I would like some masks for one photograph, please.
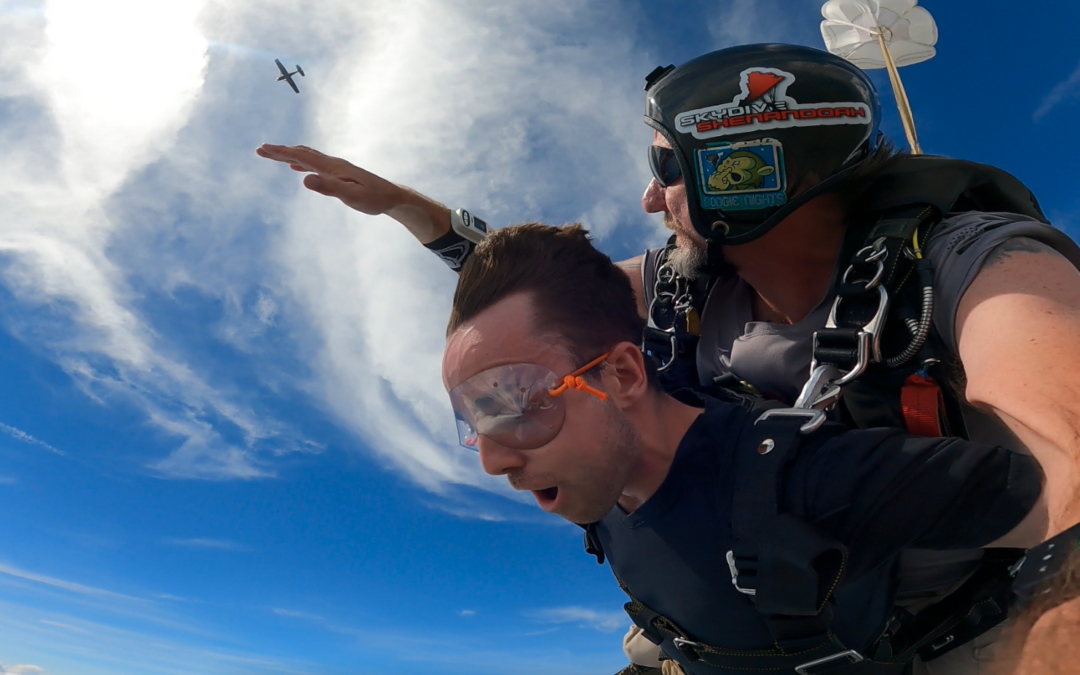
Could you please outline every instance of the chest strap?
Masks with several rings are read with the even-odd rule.
[[[864,374],[873,365],[891,368],[900,367],[913,359],[925,345],[932,326],[934,297],[933,288],[933,271],[930,261],[922,256],[922,247],[943,215],[933,206],[915,205],[900,208],[883,214],[872,227],[841,276],[837,294],[825,327],[814,333],[811,375],[804,388],[797,406],[824,409],[838,401],[842,387]],[[901,311],[894,320],[890,315],[890,306],[913,276],[918,283],[919,310],[916,316],[906,316]],[[890,340],[890,344],[902,343],[890,356],[882,346],[887,328],[909,334],[906,340]]]

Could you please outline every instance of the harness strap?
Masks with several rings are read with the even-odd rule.
[[[1017,563],[1011,571],[1016,576],[1013,589],[1021,605],[1026,605],[1053,591],[1055,582],[1064,582],[1060,575],[1069,573],[1068,563],[1071,556],[1080,555],[1080,522],[1036,547],[1029,550],[1026,556]],[[1073,599],[1063,593],[1059,598],[1048,598],[1060,604]]]
[[[855,672],[888,675],[902,672],[902,667],[896,668],[889,664],[882,664],[887,669],[869,670],[846,670],[851,666],[865,660],[860,655],[847,649],[829,632],[819,634],[817,642],[798,648],[784,649],[777,645],[770,649],[752,650],[728,649],[694,640],[673,621],[651,609],[636,599],[623,582],[616,576],[619,586],[631,600],[623,606],[625,611],[653,642],[671,644],[691,665],[700,662],[710,667],[726,671],[785,672],[794,671],[808,675],[823,675],[827,673]]]

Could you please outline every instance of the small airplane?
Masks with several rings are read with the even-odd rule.
[[[282,74],[277,78],[277,81],[286,81],[290,85],[294,92],[298,94],[300,93],[298,88],[292,77],[293,75],[298,74],[302,76],[306,75],[299,65],[296,65],[296,71],[290,72],[284,67],[280,60],[275,59],[275,62]]]

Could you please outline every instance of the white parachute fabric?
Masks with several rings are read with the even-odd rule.
[[[936,23],[928,11],[917,5],[917,0],[828,0],[821,9],[824,20],[821,25],[822,36],[829,52],[846,59],[863,69],[887,68],[887,61],[878,36],[880,34],[896,66],[905,66],[928,60],[936,54],[934,46],[939,38]]]

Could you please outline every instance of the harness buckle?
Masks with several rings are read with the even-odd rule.
[[[800,426],[800,432],[804,434],[808,434],[812,433],[822,426],[826,419],[826,415],[822,410],[810,408],[778,408],[767,410],[758,417],[755,424],[770,418],[807,418],[807,421]]]
[[[865,370],[871,359],[875,362],[881,361],[880,343],[881,339],[881,330],[886,320],[889,306],[889,296],[884,286],[880,284],[876,286],[878,293],[878,306],[872,318],[859,329],[858,335],[859,341],[857,346],[858,352],[856,366],[834,384],[841,385],[851,381]],[[843,298],[838,296],[833,304],[825,328],[838,328],[837,317],[839,308]]]
[[[826,409],[840,398],[841,388],[834,383],[844,374],[839,369],[831,365],[820,365],[814,367],[809,378],[803,387],[793,407],[804,409]]]
[[[739,571],[736,565],[735,558],[733,550],[729,550],[726,555],[726,559],[731,576],[732,584],[739,593],[752,596],[756,595],[756,589],[740,587],[738,583],[738,579]]]
[[[701,658],[697,650],[701,648],[702,644],[680,637],[674,637],[673,642],[674,646],[691,662],[696,662]]]
[[[831,664],[836,667],[835,661],[846,658],[852,659],[849,663],[858,663],[866,659],[856,650],[849,649],[844,651],[819,659],[805,663],[795,667],[795,671],[801,675],[817,675],[829,672],[833,668],[817,669],[821,666],[827,666]]]

